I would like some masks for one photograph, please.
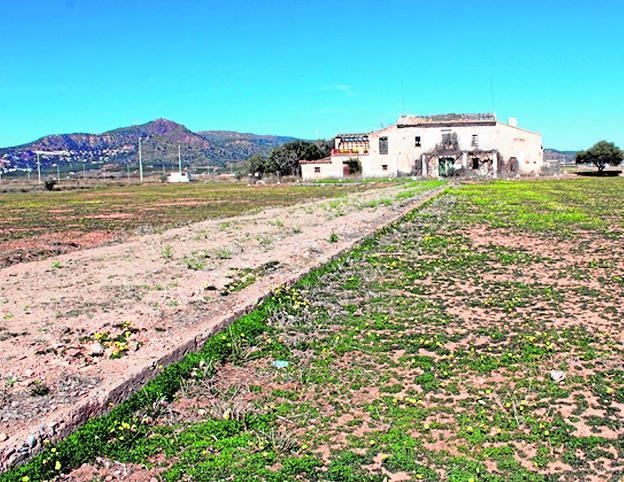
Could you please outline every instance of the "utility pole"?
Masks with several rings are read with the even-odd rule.
[[[178,144],[178,153],[179,169],[179,173],[181,176],[182,172],[182,168],[181,153],[181,146],[179,142]]]
[[[38,180],[38,184],[41,184],[41,178],[40,159],[40,154],[38,153],[36,154],[37,158],[37,166]]]
[[[57,168],[57,181],[61,182],[60,181],[60,166],[57,162],[56,166]]]
[[[141,137],[139,137],[138,150],[139,148],[139,169],[140,183],[143,183],[143,174],[142,155],[142,146],[141,141],[142,143]]]
[[[30,183],[31,177],[31,168],[29,167],[28,166],[26,170],[27,174],[27,179],[28,183]]]

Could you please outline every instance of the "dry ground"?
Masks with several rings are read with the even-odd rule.
[[[0,267],[54,256],[82,249],[120,242],[135,234],[159,233],[166,229],[208,219],[229,217],[252,212],[271,206],[286,206],[302,202],[348,194],[382,186],[384,183],[370,184],[300,186],[291,184],[249,186],[244,183],[224,182],[209,183],[125,185],[98,187],[80,191],[10,193],[0,196]]]
[[[621,299],[624,294],[624,182],[620,178],[569,181],[498,182],[455,188],[292,287],[282,290],[257,311],[241,319],[156,384],[147,387],[142,396],[82,430],[13,475],[34,477],[64,472],[58,480],[259,480],[376,481],[429,480],[472,481],[620,481],[624,473],[624,358]]]
[[[19,264],[0,270],[0,448],[4,459],[20,458],[40,449],[42,441],[64,431],[107,400],[108,395],[125,381],[142,375],[148,366],[157,371],[160,358],[217,325],[215,321],[245,306],[251,299],[314,265],[378,227],[386,218],[440,183],[403,183],[389,188],[369,189],[347,196],[282,208],[272,208],[257,214],[197,223],[158,234],[139,236],[121,244],[78,252],[36,262]],[[123,392],[112,395],[113,402],[122,399],[131,387],[123,387]]]

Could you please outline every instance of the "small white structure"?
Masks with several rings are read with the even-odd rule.
[[[184,172],[173,172],[168,175],[167,181],[171,183],[186,183],[190,182],[191,178],[190,173]]]
[[[334,156],[316,160],[303,160],[299,161],[301,168],[302,176],[303,180],[341,179],[345,176],[343,160]]]

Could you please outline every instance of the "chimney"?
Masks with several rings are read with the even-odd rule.
[[[511,126],[516,127],[518,126],[518,122],[517,118],[513,117],[510,117],[508,120],[508,125]]]

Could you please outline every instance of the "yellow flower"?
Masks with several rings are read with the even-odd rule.
[[[60,461],[56,461],[55,466],[55,470],[60,471],[61,467],[61,465]]]

